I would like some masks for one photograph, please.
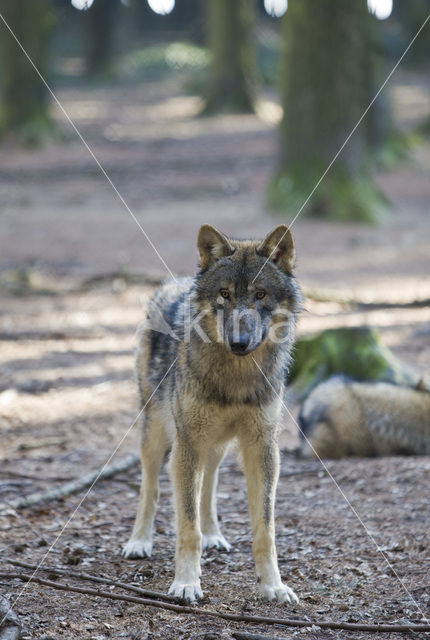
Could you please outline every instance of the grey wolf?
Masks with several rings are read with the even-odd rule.
[[[292,234],[285,225],[279,226],[262,241],[236,240],[227,237],[208,224],[200,228],[198,239],[200,267],[196,276],[169,282],[157,291],[149,306],[149,318],[162,316],[162,324],[172,329],[161,332],[148,327],[143,330],[137,352],[136,367],[141,406],[148,402],[140,427],[142,474],[142,483],[136,519],[130,540],[122,550],[125,557],[151,556],[153,520],[158,498],[158,477],[163,458],[171,450],[170,470],[173,484],[177,533],[174,580],[168,593],[192,602],[201,597],[200,566],[202,548],[216,547],[228,551],[230,547],[219,527],[216,503],[216,490],[218,469],[230,441],[237,440],[240,448],[247,482],[249,507],[254,537],[253,545],[258,591],[264,599],[297,602],[296,594],[281,581],[275,547],[274,502],[279,469],[277,438],[286,371],[290,363],[296,317],[301,305],[300,289],[293,275],[295,252]]]
[[[316,387],[304,402],[299,418],[299,426],[309,442],[302,438],[301,454],[307,456],[317,455],[321,457],[339,458],[345,456],[375,456],[405,454],[430,454],[430,393],[422,382],[415,388],[404,387],[383,382],[369,383],[355,381],[336,375]]]

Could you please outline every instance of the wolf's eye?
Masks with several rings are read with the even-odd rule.
[[[226,289],[221,289],[220,292],[220,294],[223,298],[228,299],[230,298],[230,292]]]
[[[256,299],[263,299],[265,297],[266,293],[266,292],[262,290],[258,290],[255,295]]]

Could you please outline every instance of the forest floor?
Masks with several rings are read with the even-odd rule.
[[[126,202],[127,210],[78,137],[64,124],[66,142],[27,152],[9,144],[0,156],[0,435],[1,439],[0,504],[79,476],[104,464],[115,449],[115,459],[136,450],[137,436],[133,423],[138,408],[132,369],[136,332],[155,281],[166,274],[163,264],[135,222],[134,215],[174,274],[193,273],[197,259],[195,244],[199,225],[207,221],[238,237],[261,237],[281,221],[264,208],[264,191],[276,159],[276,130],[272,122],[252,116],[195,117],[198,99],[181,95],[179,83],[169,81],[138,87],[61,90],[60,100]],[[204,554],[202,584],[205,596],[201,607],[251,615],[304,618],[310,622],[328,619],[368,623],[419,621],[430,614],[429,579],[429,457],[328,461],[326,466],[356,511],[356,515],[320,462],[297,460],[291,452],[298,440],[294,423],[285,416],[277,507],[277,545],[281,574],[300,596],[300,605],[265,604],[256,599],[244,477],[233,454],[226,459],[220,475],[219,500],[222,527],[233,548],[229,554],[211,551]],[[379,329],[384,343],[408,365],[425,374],[430,374],[430,306],[404,306],[430,298],[430,181],[430,143],[417,147],[410,162],[378,174],[376,179],[393,204],[393,211],[379,226],[339,225],[299,217],[293,227],[298,253],[297,277],[306,290],[322,292],[324,301],[308,300],[298,327],[299,336],[330,327],[370,325]],[[0,518],[1,571],[17,572],[8,559],[96,574],[165,593],[173,577],[174,536],[172,507],[167,470],[163,471],[153,559],[123,561],[119,550],[130,534],[137,503],[138,467],[96,484],[84,501],[85,492],[52,503],[21,510],[5,510]],[[239,630],[281,638],[366,638],[367,633],[278,627],[231,622],[61,591],[0,577],[0,592],[10,600],[23,625],[23,638],[42,640],[65,638],[101,639],[230,638]],[[399,123],[421,110],[430,93],[412,78],[400,76],[393,89]],[[350,297],[376,305],[364,310],[341,300]],[[89,586],[70,576],[65,582]],[[385,638],[405,637],[391,632]],[[39,577],[54,577],[41,571]]]

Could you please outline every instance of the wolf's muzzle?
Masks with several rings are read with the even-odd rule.
[[[239,336],[237,340],[230,342],[230,348],[233,354],[238,355],[246,355],[248,352],[248,348],[250,344],[251,338],[249,334],[246,333]]]

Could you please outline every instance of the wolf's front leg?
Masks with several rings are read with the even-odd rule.
[[[248,501],[254,536],[253,549],[259,593],[265,600],[277,600],[281,602],[298,602],[298,598],[292,589],[282,583],[278,567],[275,544],[274,517],[274,504],[276,488],[279,472],[279,451],[276,442],[270,439],[266,440],[264,436],[260,434],[257,440],[246,440],[241,442],[248,489]]]
[[[192,602],[203,596],[200,585],[200,566],[202,543],[202,537],[200,527],[199,505],[202,481],[202,462],[198,454],[189,442],[178,438],[174,446],[172,454],[172,474],[177,524],[177,534],[175,564],[175,578],[168,593]]]

